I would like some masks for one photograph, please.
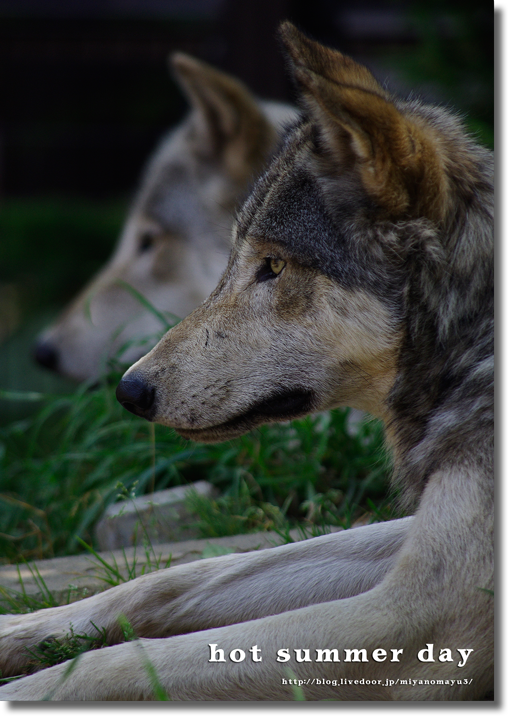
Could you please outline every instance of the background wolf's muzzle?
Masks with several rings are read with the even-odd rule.
[[[154,410],[155,388],[149,385],[138,375],[124,377],[120,382],[116,391],[116,397],[123,407],[134,414],[150,421],[154,415]]]

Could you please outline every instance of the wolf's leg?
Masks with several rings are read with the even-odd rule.
[[[306,699],[467,700],[477,698],[491,687],[493,675],[493,597],[485,589],[492,588],[492,511],[488,490],[454,469],[430,479],[423,495],[419,513],[406,526],[407,536],[392,566],[380,583],[364,593],[238,624],[165,639],[151,639],[119,645],[84,655],[67,678],[68,663],[49,669],[0,689],[0,699],[26,700],[43,698],[50,692],[58,700],[135,700],[155,698],[152,683],[155,675],[172,700],[249,700],[292,699],[292,684],[282,682],[293,676],[302,682]],[[210,662],[210,643],[225,651],[225,661]],[[317,650],[339,650],[318,662]],[[362,655],[346,656],[346,649],[367,651],[367,662]],[[290,661],[276,662],[279,650],[288,651]],[[430,649],[433,661],[417,656],[421,649]],[[297,657],[294,650],[310,650],[310,662],[304,653]],[[265,592],[271,596],[272,586],[265,584]],[[150,614],[152,610],[148,600],[145,609]],[[148,671],[148,657],[153,671]]]
[[[145,637],[162,637],[236,623],[365,592],[380,582],[391,567],[414,520],[407,518],[348,530],[292,544],[245,554],[233,554],[186,564],[144,576],[74,604],[24,615],[0,616],[0,669],[4,676],[12,675],[26,663],[25,647],[35,645],[49,636],[66,634],[71,623],[75,633],[95,634],[91,621],[100,629],[104,628],[110,642],[121,641],[122,635],[118,617],[122,614],[127,617],[137,635]]]
[[[464,557],[457,557],[459,536],[448,535],[456,545],[439,568],[434,560],[430,536],[414,536],[409,547],[404,547],[395,565],[377,586],[363,594],[238,624],[165,639],[147,639],[90,652],[79,659],[73,671],[67,674],[69,663],[43,671],[0,689],[0,699],[21,700],[39,700],[45,697],[61,700],[154,700],[154,676],[170,698],[176,700],[293,700],[293,680],[302,681],[301,688],[307,700],[466,700],[478,698],[491,686],[492,656],[491,596],[478,590]],[[420,662],[417,652],[432,646],[434,662]],[[338,650],[338,656],[324,656],[318,662],[317,650]],[[452,661],[439,661],[439,652],[450,648]],[[302,651],[298,662],[295,650],[310,650],[309,657]],[[361,654],[354,653],[349,660],[345,650],[360,650]],[[476,546],[472,544],[467,548],[472,559]],[[208,661],[213,656],[226,661]],[[280,657],[289,661],[277,662],[280,649]]]
[[[484,615],[489,598],[478,597],[480,607],[470,606],[466,616],[477,636],[469,643],[452,628],[442,624],[429,631],[413,632],[409,609],[377,587],[365,594],[231,626],[163,639],[145,639],[87,653],[80,658],[71,672],[70,661],[0,688],[0,700],[28,701],[49,698],[62,701],[135,701],[155,699],[154,677],[172,700],[269,700],[292,701],[293,694],[292,678],[301,682],[306,700],[467,700],[479,698],[491,687],[492,674],[490,633],[487,626],[480,626],[479,617]],[[338,658],[318,662],[317,650],[338,648]],[[419,650],[432,646],[434,663],[421,663],[417,658]],[[453,663],[438,664],[438,654],[446,647],[451,647]],[[367,650],[367,660],[355,652],[347,662],[346,650]],[[210,657],[221,658],[218,649],[224,652],[225,662],[209,662]],[[309,650],[309,659],[303,651],[297,663],[295,650]],[[277,656],[289,661],[278,663]]]

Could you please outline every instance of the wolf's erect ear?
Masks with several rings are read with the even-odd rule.
[[[270,148],[275,141],[275,130],[263,113],[254,97],[239,80],[214,68],[207,64],[181,52],[170,55],[170,65],[176,78],[196,112],[195,120],[199,137],[198,150],[221,162],[233,179],[242,181],[260,169]]]
[[[399,111],[388,94],[375,79],[368,69],[337,51],[325,47],[307,38],[290,23],[284,22],[279,30],[289,54],[294,75],[300,88],[310,116],[317,124],[324,144],[333,162],[345,163],[348,156],[353,154],[364,186],[369,195],[391,216],[424,214],[434,220],[440,220],[445,213],[444,201],[447,194],[444,190],[445,176],[431,136],[431,131],[420,119],[407,117]]]

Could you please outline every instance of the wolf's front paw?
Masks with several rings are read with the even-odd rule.
[[[0,615],[0,677],[4,678],[12,676],[19,672],[22,667],[27,663],[27,654],[24,646],[31,644],[29,640],[24,641],[20,639],[21,629],[25,615]]]

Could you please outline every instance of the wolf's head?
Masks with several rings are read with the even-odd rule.
[[[192,111],[184,122],[165,137],[149,162],[114,255],[98,275],[77,297],[54,324],[41,335],[35,350],[36,359],[43,365],[78,380],[97,378],[108,357],[114,356],[131,363],[150,349],[168,326],[164,321],[186,316],[213,290],[226,264],[229,252],[233,212],[282,134],[284,125],[295,116],[295,111],[280,104],[258,102],[245,86],[236,79],[182,53],[177,53],[170,58],[173,72],[190,102]]]
[[[306,113],[290,132],[281,151],[258,182],[236,220],[234,245],[226,271],[211,297],[127,372],[118,388],[118,399],[132,412],[177,429],[185,437],[208,441],[227,439],[267,421],[283,420],[340,405],[359,407],[385,419],[399,446],[421,440],[430,414],[466,377],[466,368],[454,363],[454,353],[471,351],[471,362],[476,361],[481,318],[489,317],[492,248],[490,154],[469,140],[456,119],[441,109],[393,99],[363,66],[306,38],[288,23],[281,30]]]

